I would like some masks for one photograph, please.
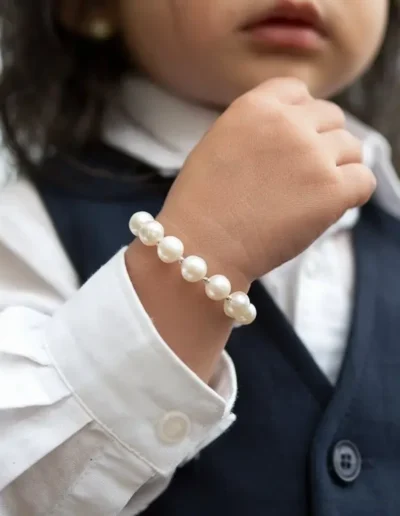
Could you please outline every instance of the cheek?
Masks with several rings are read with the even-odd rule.
[[[346,68],[352,79],[365,71],[374,59],[379,50],[384,38],[387,23],[388,7],[386,0],[355,0],[353,4],[353,11],[347,10],[347,15],[340,21],[342,37],[339,37],[340,43],[340,51],[339,59]],[[347,2],[350,0],[342,0]]]
[[[194,1],[168,0],[121,0],[120,18],[124,38],[129,51],[134,61],[138,62],[152,73],[157,73],[169,67],[177,69],[197,60],[212,39],[218,28],[218,15],[212,7],[213,0]]]
[[[172,2],[165,0],[145,0],[147,2],[127,0],[121,0],[119,13],[121,30],[126,46],[134,61],[145,62],[152,59],[162,48],[164,53],[171,45],[171,34],[173,30],[171,26],[174,23],[171,14]]]
[[[119,0],[121,24],[124,38],[134,64],[141,69],[154,80],[184,96],[209,102],[214,102],[214,91],[222,87],[219,80],[227,66],[226,61],[233,61],[235,48],[232,50],[232,33],[236,29],[238,22],[248,12],[247,0]],[[274,0],[263,0],[268,3]]]

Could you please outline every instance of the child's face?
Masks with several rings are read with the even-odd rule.
[[[225,106],[237,97],[269,78],[280,76],[295,76],[305,81],[315,96],[327,97],[348,85],[368,67],[378,50],[384,36],[388,13],[389,0],[120,0],[119,18],[128,49],[132,54],[133,61],[155,80],[182,95],[202,102]],[[307,47],[272,46],[270,40],[255,44],[249,32],[242,29],[251,21],[268,18],[272,10],[280,6],[300,6],[313,7],[320,13],[326,37]]]

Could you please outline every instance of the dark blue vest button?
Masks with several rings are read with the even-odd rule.
[[[350,483],[355,481],[361,472],[362,460],[361,455],[356,445],[350,441],[346,440],[341,440],[334,447],[332,453],[333,471],[340,480],[346,483]]]

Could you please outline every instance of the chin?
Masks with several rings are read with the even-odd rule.
[[[237,61],[234,67],[225,69],[223,74],[214,75],[209,73],[206,84],[200,79],[187,87],[185,96],[191,100],[218,109],[224,109],[241,96],[255,88],[264,82],[274,78],[295,77],[303,81],[307,86],[314,97],[319,98],[328,98],[338,89],[332,88],[333,79],[332,75],[327,78],[328,74],[321,72],[320,66],[304,59],[300,60],[292,56],[269,56],[266,59],[265,55],[255,61],[246,60],[242,66],[237,66]]]
[[[325,98],[332,94],[332,81],[327,79],[325,74],[321,73],[320,68],[304,60],[299,61],[298,57],[292,56],[273,56],[267,63],[264,55],[263,63],[258,63],[250,64],[244,67],[236,76],[233,81],[236,84],[234,88],[236,96],[240,96],[268,80],[276,78],[295,77],[303,81],[308,87],[312,95],[318,98]]]

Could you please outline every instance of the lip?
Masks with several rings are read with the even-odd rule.
[[[272,47],[291,48],[309,50],[317,50],[321,48],[328,36],[326,27],[321,14],[314,4],[308,2],[296,3],[291,0],[282,0],[275,8],[267,12],[260,13],[245,24],[242,30],[252,38],[256,42]]]

